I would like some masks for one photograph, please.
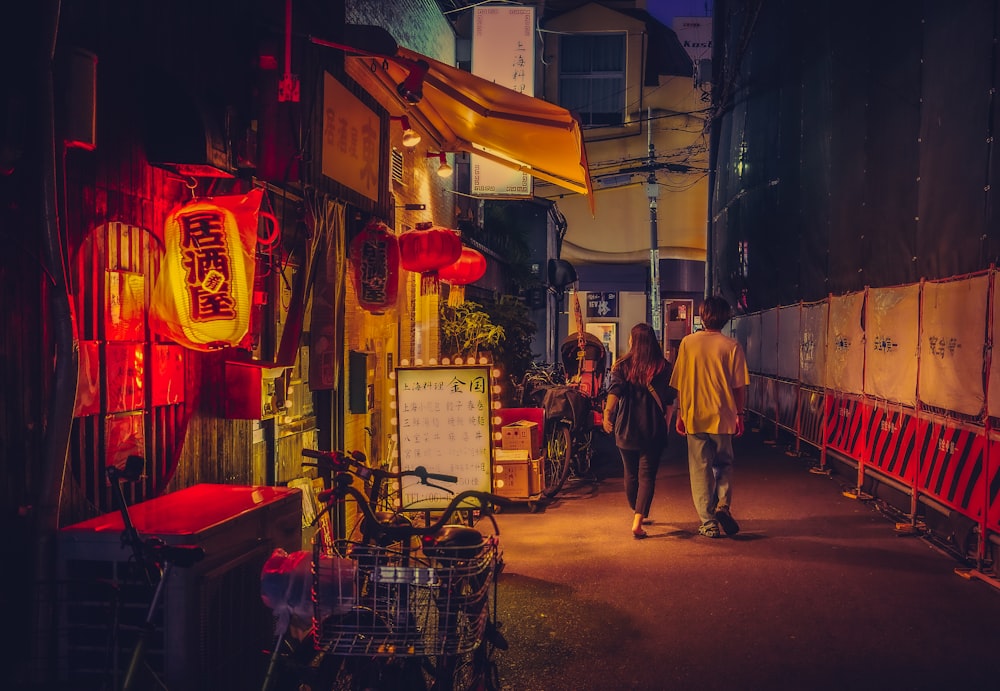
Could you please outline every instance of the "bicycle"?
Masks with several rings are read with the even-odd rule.
[[[122,544],[131,548],[133,562],[147,586],[154,588],[145,618],[138,630],[126,670],[120,686],[113,684],[122,691],[131,691],[140,687],[144,680],[160,689],[167,689],[166,684],[148,663],[146,657],[150,639],[155,631],[156,616],[164,590],[173,567],[190,568],[203,559],[205,555],[204,549],[196,545],[169,545],[157,537],[143,538],[132,523],[122,483],[139,481],[144,467],[143,458],[136,456],[129,456],[122,470],[113,465],[106,467],[106,475],[115,492],[124,528],[121,538]],[[116,622],[112,640],[117,642],[117,614],[118,608],[116,603]],[[114,670],[113,681],[117,681],[117,670]]]
[[[280,630],[263,689],[279,688],[281,676],[290,688],[403,691],[496,691],[499,687],[492,651],[506,647],[496,615],[497,578],[503,566],[499,545],[499,529],[490,508],[509,503],[504,498],[474,490],[458,493],[436,520],[417,525],[400,511],[376,513],[371,502],[386,481],[414,477],[422,483],[458,481],[454,476],[431,473],[422,468],[398,472],[368,467],[361,453],[322,452],[305,449],[301,453],[334,470],[332,486],[318,495],[325,508],[317,515],[341,513],[349,499],[360,513],[360,541],[337,535],[331,543],[314,538],[311,552],[290,555],[296,583],[276,588],[266,569],[262,576],[262,596],[278,617]],[[472,525],[449,523],[455,513],[467,511],[469,524],[476,510],[492,522],[492,533],[485,535]],[[368,485],[368,496],[351,483],[357,477]],[[289,639],[287,633],[308,628],[307,634]],[[304,562],[308,563],[309,584],[303,584]],[[282,677],[280,667],[294,674]],[[285,602],[274,593],[283,590]]]
[[[593,458],[595,453],[594,433],[602,434],[600,399],[587,396],[571,385],[549,387],[545,393],[542,406],[545,411],[545,427],[543,441],[543,487],[540,493],[547,498],[552,498],[558,494],[571,475],[581,479],[591,475]]]

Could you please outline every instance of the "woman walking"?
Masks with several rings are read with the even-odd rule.
[[[647,323],[638,323],[631,329],[627,352],[613,365],[603,419],[603,428],[609,434],[613,432],[623,462],[625,492],[630,507],[633,511],[632,536],[637,539],[648,537],[642,525],[648,518],[661,456],[667,444],[669,424],[674,408],[677,393],[669,384],[673,367],[664,355],[654,330]]]

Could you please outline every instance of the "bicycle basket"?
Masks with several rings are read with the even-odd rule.
[[[331,654],[350,656],[418,656],[466,653],[476,648],[482,638],[486,621],[490,588],[495,576],[498,553],[496,540],[484,540],[478,551],[467,558],[440,556],[433,559],[403,555],[396,550],[359,544],[353,554],[357,561],[355,577],[356,600],[352,609],[345,613],[326,615],[321,593],[315,594],[314,631],[316,648]]]

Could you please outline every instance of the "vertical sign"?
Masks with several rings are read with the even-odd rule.
[[[343,184],[372,200],[378,201],[380,133],[378,116],[368,108],[336,79],[327,72],[324,76],[324,85],[322,157],[322,174]]]
[[[458,483],[431,482],[438,487],[422,485],[414,478],[404,478],[402,484],[402,505],[404,509],[425,510],[445,508],[455,494],[468,490],[490,492],[492,488],[491,465],[491,393],[492,385],[489,367],[469,366],[400,368],[396,369],[398,446],[401,471],[412,470],[421,466],[429,472],[457,476]]]
[[[533,7],[512,7],[490,5],[475,7],[474,12],[474,28],[472,46],[472,73],[478,76],[528,96],[534,96],[534,65],[535,61],[534,36],[535,11]],[[474,195],[487,196],[531,196],[531,176],[479,156],[471,155],[471,190]]]

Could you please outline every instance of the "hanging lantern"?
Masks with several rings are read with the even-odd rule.
[[[153,291],[150,309],[150,322],[155,331],[189,348],[206,351],[239,344],[248,333],[252,306],[259,207],[264,190],[256,189],[247,194],[197,199],[176,209],[167,218],[163,235],[164,252],[159,275]]]
[[[449,294],[448,304],[453,307],[465,302],[465,286],[482,278],[486,271],[487,266],[486,259],[481,253],[474,249],[467,247],[463,247],[459,259],[452,264],[439,270],[438,274],[441,281],[448,283],[451,287]]]
[[[360,307],[378,316],[396,304],[398,290],[399,243],[396,237],[385,224],[371,221],[352,241],[350,247],[350,255],[353,283]]]
[[[430,223],[418,223],[416,229],[403,234],[399,238],[399,245],[401,264],[404,269],[421,274],[421,295],[436,293],[438,289],[438,271],[442,268],[450,265],[460,258],[462,247],[461,242],[456,232],[450,229],[435,227]]]

